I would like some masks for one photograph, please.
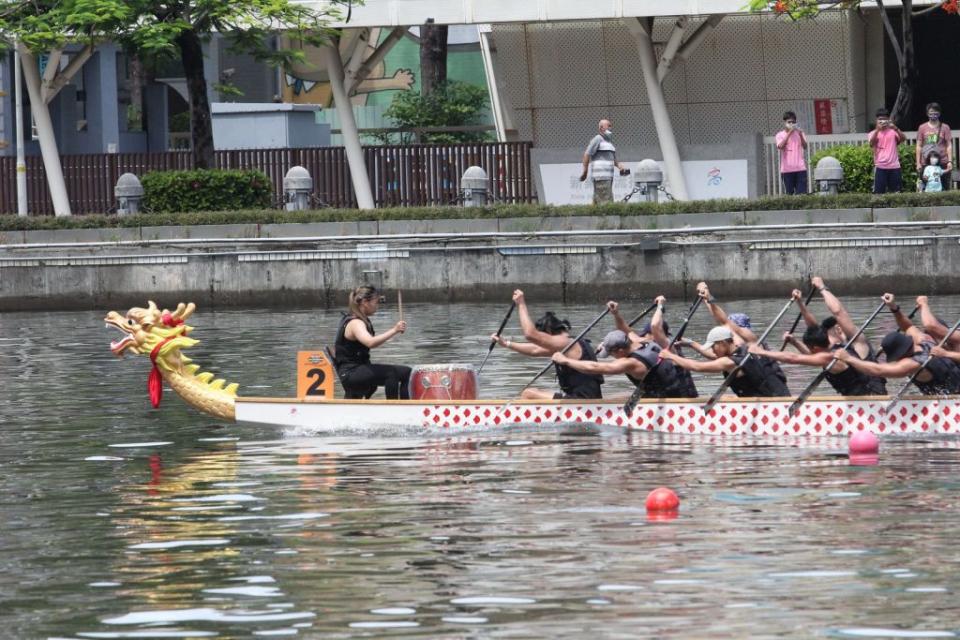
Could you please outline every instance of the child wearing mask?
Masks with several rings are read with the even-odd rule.
[[[941,158],[937,151],[931,151],[927,157],[927,163],[922,172],[922,179],[924,186],[924,192],[930,193],[933,192],[939,192],[943,190],[941,177],[944,172],[944,168],[940,166]]]

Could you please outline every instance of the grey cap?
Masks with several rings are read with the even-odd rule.
[[[627,334],[620,330],[613,330],[607,334],[601,344],[601,347],[597,355],[603,357],[609,355],[612,350],[620,348],[628,348],[631,342]]]

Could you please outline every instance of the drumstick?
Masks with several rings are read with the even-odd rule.
[[[398,290],[398,303],[399,321],[402,322],[403,320],[403,311],[402,296],[402,292]]]

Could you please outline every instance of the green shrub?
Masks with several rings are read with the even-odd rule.
[[[695,213],[750,212],[788,210],[868,209],[887,208],[918,208],[913,214],[918,221],[925,216],[936,220],[938,207],[960,206],[960,190],[938,193],[905,193],[874,195],[870,194],[844,193],[834,196],[809,195],[658,203],[627,203],[619,202],[598,206],[587,204],[563,206],[532,204],[496,204],[485,207],[414,207],[367,210],[347,209],[327,209],[304,211],[289,211],[274,209],[250,209],[231,211],[160,212],[124,216],[92,215],[78,215],[69,217],[0,215],[0,232],[47,229],[135,228],[146,226],[181,226],[227,224],[267,224],[405,220],[542,218],[585,216],[631,217],[642,216],[660,216]],[[805,223],[798,217],[798,224]]]
[[[844,183],[841,190],[845,192],[858,193],[871,193],[873,188],[873,149],[869,144],[862,145],[840,145],[823,149],[815,154],[811,159],[812,168],[815,168],[818,161],[825,156],[833,156],[840,162],[844,170]],[[915,145],[902,144],[898,149],[903,176],[903,191],[908,192],[915,191],[915,185],[917,177],[915,154]]]
[[[210,211],[230,211],[255,208],[270,207],[272,199],[272,186],[270,180],[263,172],[250,170],[191,170],[187,171],[164,171],[147,173],[142,179],[144,190],[144,207],[147,212],[156,213]]]

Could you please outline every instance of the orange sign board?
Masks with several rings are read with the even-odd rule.
[[[334,399],[334,372],[333,365],[322,351],[298,351],[297,356],[297,398],[311,397],[329,399]]]

